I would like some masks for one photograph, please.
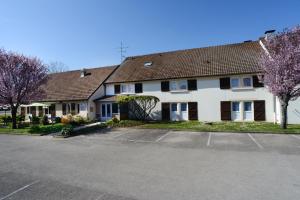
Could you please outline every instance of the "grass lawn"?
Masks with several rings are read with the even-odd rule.
[[[62,129],[64,125],[60,124],[54,124],[52,125],[39,125],[27,127],[26,128],[12,129],[10,126],[5,128],[1,127],[0,128],[0,134],[16,134],[21,135],[34,134],[38,134],[38,135],[54,133],[59,131],[62,130]]]
[[[279,126],[272,123],[262,122],[216,122],[211,125],[205,124],[203,122],[193,121],[188,121],[186,122],[157,122],[149,123],[139,126],[141,128],[165,129],[180,130],[186,130],[204,132],[245,132],[278,133],[287,133],[300,134],[300,125],[288,125],[288,129],[282,130]]]

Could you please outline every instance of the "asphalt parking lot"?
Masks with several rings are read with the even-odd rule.
[[[262,199],[266,200],[299,199],[300,193],[300,135],[273,135],[269,134],[205,133],[142,129],[114,129],[108,132],[102,132],[65,139],[55,139],[49,136],[20,136],[0,135],[0,200],[14,199],[79,199],[104,200],[112,199],[116,200],[155,199],[181,199],[221,199]]]

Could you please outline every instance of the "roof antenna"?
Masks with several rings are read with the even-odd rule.
[[[124,46],[124,45],[122,41],[121,40],[120,47],[117,49],[119,49],[121,62],[122,63],[125,57],[126,49],[130,48],[126,46]]]

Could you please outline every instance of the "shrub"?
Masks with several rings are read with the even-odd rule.
[[[77,115],[73,117],[73,124],[78,125],[84,124],[88,121],[86,119],[79,115]]]
[[[112,121],[115,123],[119,123],[120,121],[118,118],[114,117],[113,116]]]
[[[70,114],[62,116],[61,121],[61,123],[66,124],[71,124],[74,120],[72,115]]]
[[[44,125],[48,125],[49,123],[49,119],[47,115],[44,115],[42,119],[42,124]]]
[[[17,115],[16,118],[17,122],[19,123],[25,121],[25,116],[21,115]]]
[[[64,127],[63,128],[61,131],[61,135],[65,137],[68,137],[72,135],[73,129],[72,125],[68,125]]]
[[[11,116],[7,115],[9,116],[0,116],[0,120],[4,123],[8,123],[13,121],[12,120]]]
[[[39,123],[40,125],[40,120],[42,119],[38,118],[40,117],[34,116],[32,118],[32,124],[38,125]]]
[[[62,124],[55,124],[53,125],[44,126],[40,125],[35,125],[31,126],[30,131],[29,129],[29,133],[33,133],[46,134],[54,133],[58,132],[62,130],[63,126]]]
[[[61,123],[61,118],[60,117],[56,117],[55,119],[55,123]]]

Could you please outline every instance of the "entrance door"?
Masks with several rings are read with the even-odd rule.
[[[112,111],[111,107],[112,109],[111,103],[102,103],[101,106],[101,119],[102,121],[106,121],[112,118]]]
[[[187,109],[188,111],[187,104],[187,103],[180,103],[180,120],[187,121],[188,119],[188,112]]]
[[[235,121],[241,120],[241,115],[240,106],[240,102],[232,102],[232,120]]]
[[[178,121],[179,120],[178,117],[178,108],[177,103],[171,103],[171,111],[170,115],[171,117],[171,121]]]

